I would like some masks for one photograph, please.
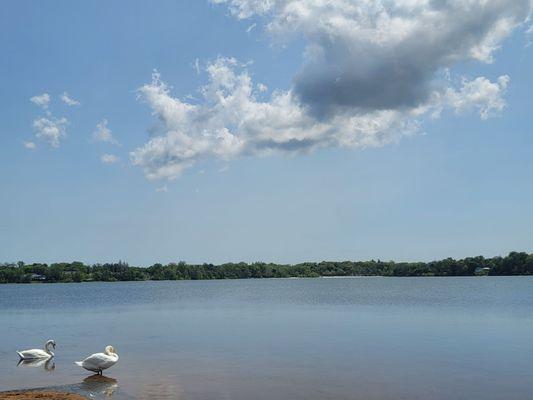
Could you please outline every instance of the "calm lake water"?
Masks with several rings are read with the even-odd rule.
[[[94,397],[111,396],[115,399],[360,399],[368,400],[407,399],[484,399],[533,399],[533,277],[481,277],[477,278],[376,278],[248,280],[12,285],[0,285],[0,390],[35,387],[69,385],[76,390],[90,392]],[[120,357],[119,363],[105,374],[110,378],[102,381],[84,380],[89,374],[72,363],[108,344],[114,345]],[[55,365],[17,366],[18,357],[14,350],[41,346],[48,337],[57,341]]]

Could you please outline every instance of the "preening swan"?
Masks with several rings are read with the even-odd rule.
[[[54,353],[49,348],[51,345],[55,350],[56,344],[54,340],[48,340],[44,346],[44,350],[40,349],[33,349],[21,351],[17,351],[19,357],[23,360],[31,360],[36,359],[49,358],[54,357]]]
[[[75,362],[75,364],[89,371],[95,372],[101,375],[103,370],[107,369],[111,367],[119,361],[118,353],[117,355],[113,346],[106,346],[104,353],[97,353],[93,354],[82,361]]]

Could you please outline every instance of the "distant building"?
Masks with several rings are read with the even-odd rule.
[[[39,274],[31,273],[30,276],[31,280],[40,281],[44,281],[46,280],[46,276]]]

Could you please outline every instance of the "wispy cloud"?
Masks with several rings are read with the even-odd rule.
[[[533,43],[533,24],[531,25],[529,25],[525,31],[526,38],[526,42],[525,46],[526,48],[531,46]]]
[[[167,185],[163,185],[163,186],[158,187],[154,190],[159,193],[165,192],[164,193],[168,192],[168,188]]]
[[[36,137],[45,141],[51,146],[56,148],[59,147],[61,140],[66,137],[66,127],[68,124],[68,120],[65,118],[55,118],[51,116],[42,117],[38,118],[33,121],[33,127],[36,133]]]
[[[503,97],[507,88],[510,78],[508,75],[503,75],[498,78],[496,82],[492,82],[484,77],[479,77],[471,81],[463,79],[460,89],[455,90],[449,87],[446,93],[446,100],[451,108],[452,108],[458,113],[462,113],[477,109],[481,119],[485,120],[499,113],[506,107],[506,103]]]
[[[70,97],[69,96],[67,92],[63,92],[60,96],[61,101],[70,106],[76,106],[81,104],[80,102]]]
[[[97,122],[96,128],[92,135],[94,141],[107,143],[115,145],[121,145],[113,136],[111,131],[108,127],[108,119],[104,119],[98,123]]]
[[[113,164],[119,161],[119,157],[115,156],[117,155],[109,154],[103,154],[100,159],[103,164]]]
[[[200,62],[198,58],[196,58],[194,63],[193,66],[196,73],[198,76],[201,73]]]
[[[30,98],[30,101],[42,108],[47,109],[49,105],[51,99],[49,94],[47,93],[42,93],[44,94],[34,96]]]
[[[36,148],[36,144],[32,141],[24,141],[23,143],[24,147],[31,150],[35,150]]]
[[[254,29],[255,29],[257,25],[258,24],[254,23],[250,25],[246,30],[247,33],[249,33]]]
[[[66,129],[69,122],[65,117],[56,118],[49,109],[52,98],[47,92],[30,98],[30,101],[43,109],[43,115],[33,120],[33,128],[35,132],[35,137],[47,143],[51,146],[56,148],[60,146],[61,141],[67,136]],[[32,141],[28,141],[24,146],[33,150],[37,145]]]

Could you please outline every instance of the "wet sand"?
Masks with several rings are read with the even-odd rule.
[[[132,399],[124,393],[117,392],[118,388],[118,384],[116,380],[109,377],[98,375],[93,375],[85,378],[81,383],[58,386],[41,387],[10,391],[0,392],[0,400],[28,400],[32,399],[55,400],[81,400],[92,399],[96,400],[108,398],[112,396],[118,400]]]
[[[32,392],[24,391],[22,392],[18,392],[0,393],[0,400],[31,400],[35,399],[48,400],[86,400],[87,398],[77,394],[69,393],[65,393],[49,391],[40,391]]]

